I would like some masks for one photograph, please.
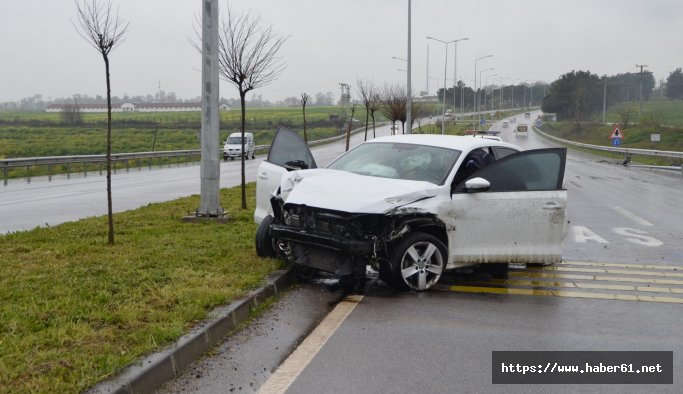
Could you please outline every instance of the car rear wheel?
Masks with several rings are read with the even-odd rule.
[[[447,248],[438,238],[426,233],[412,233],[399,241],[393,249],[391,260],[393,278],[389,284],[401,290],[413,290],[422,291],[427,290],[439,281],[447,261]]]
[[[270,225],[272,224],[273,220],[272,216],[268,215],[263,219],[258,228],[256,233],[255,240],[255,244],[257,255],[260,257],[276,257],[276,252],[275,252],[273,239],[271,234]]]

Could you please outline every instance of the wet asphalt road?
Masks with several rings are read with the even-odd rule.
[[[453,273],[444,278],[437,289],[423,293],[396,293],[377,280],[367,283],[362,299],[290,385],[288,393],[444,393],[487,393],[606,392],[611,393],[682,392],[683,348],[683,248],[681,244],[680,221],[683,216],[683,184],[680,175],[625,168],[597,157],[573,152],[569,155],[565,179],[569,194],[570,231],[563,245],[564,263],[552,268],[514,267],[505,278],[475,273]],[[492,385],[491,380],[491,352],[502,350],[674,350],[674,385]],[[220,379],[213,373],[194,378],[191,373],[176,380],[163,392],[225,392],[234,387],[229,382],[246,381],[250,374],[258,373],[260,383],[268,378],[277,363],[233,373],[220,365],[221,356],[206,358],[194,371],[219,371],[224,375]],[[274,329],[249,344],[266,352],[283,327],[273,317],[265,316],[259,324]],[[527,149],[550,145],[532,133],[527,140],[512,140]],[[279,304],[286,308],[299,303],[301,311],[309,309],[310,305],[286,296]],[[319,283],[303,286],[306,292],[328,291]],[[236,391],[251,392],[258,390],[255,384]],[[292,341],[282,340],[282,346],[292,346]]]

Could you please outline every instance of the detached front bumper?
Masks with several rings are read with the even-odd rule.
[[[300,227],[294,227],[283,225],[274,224],[270,226],[273,238],[308,246],[340,252],[353,255],[366,256],[372,254],[374,246],[374,241],[370,240],[351,240],[337,235],[324,233],[312,233]]]

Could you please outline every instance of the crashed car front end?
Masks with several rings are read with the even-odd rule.
[[[339,276],[362,275],[368,264],[379,270],[388,260],[391,244],[413,228],[432,227],[444,227],[443,223],[432,214],[421,209],[405,209],[412,203],[433,197],[435,193],[421,190],[418,194],[412,191],[402,195],[373,200],[373,204],[364,206],[360,205],[352,211],[342,211],[319,206],[313,206],[308,188],[312,187],[312,182],[307,185],[300,174],[290,173],[283,181],[282,187],[271,197],[273,221],[270,227],[273,240],[280,256],[293,263],[332,273]],[[317,177],[313,187],[318,188],[327,181],[337,181],[346,177],[361,177],[354,174],[320,174],[321,170],[315,170],[315,173],[307,172],[308,176],[327,175],[327,178]],[[305,195],[309,197],[306,201],[288,193],[296,189],[300,196]],[[395,192],[396,187],[385,187],[388,193]],[[319,205],[337,206],[334,201]],[[356,201],[364,199],[356,197]]]

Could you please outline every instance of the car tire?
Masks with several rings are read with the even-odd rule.
[[[447,264],[447,247],[437,238],[431,234],[416,232],[408,235],[397,242],[392,249],[390,261],[391,276],[390,285],[399,290],[411,290],[422,291],[427,290],[437,283]]]
[[[263,219],[258,228],[256,233],[255,240],[255,244],[257,255],[260,257],[276,257],[276,253],[270,227],[273,221],[272,216],[268,215]]]
[[[230,160],[233,161],[234,159],[234,157],[230,157]]]

